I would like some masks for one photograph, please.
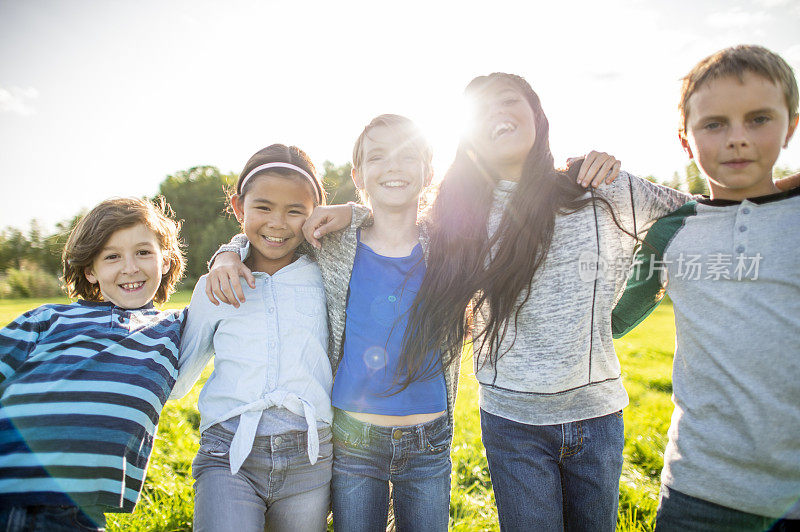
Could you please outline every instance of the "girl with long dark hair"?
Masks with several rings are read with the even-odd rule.
[[[400,365],[411,369],[402,378],[403,384],[423,377],[432,370],[418,360],[433,345],[459,344],[471,328],[470,302],[474,311],[475,374],[479,382],[482,431],[502,530],[615,530],[623,443],[622,408],[629,403],[612,343],[611,310],[623,292],[638,236],[656,219],[686,202],[687,195],[623,173],[608,187],[588,191],[555,169],[549,145],[549,125],[537,95],[522,77],[499,73],[473,79],[465,91],[476,109],[471,125],[462,139],[454,162],[444,177],[430,214],[430,254],[426,276],[410,313]]]

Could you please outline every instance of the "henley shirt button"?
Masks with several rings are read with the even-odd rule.
[[[279,445],[281,444],[283,440],[282,439],[280,436],[276,436],[274,440],[274,445],[278,446]]]
[[[740,232],[744,232],[748,229],[746,228],[748,227],[744,226],[744,225],[739,227]]]
[[[746,207],[742,209],[742,213],[744,214],[748,214],[750,213],[750,209]]]
[[[401,429],[395,429],[392,435],[394,440],[400,440],[402,436],[403,433]]]
[[[739,245],[736,249],[737,253],[743,253],[745,251],[745,247],[743,245]]]
[[[387,298],[389,302],[395,302],[397,300],[396,296],[392,295],[391,295]]]
[[[124,318],[123,316],[119,316],[118,319],[119,323],[124,323]]]
[[[273,313],[274,312],[274,308],[273,307],[269,307],[268,310],[269,313]]]

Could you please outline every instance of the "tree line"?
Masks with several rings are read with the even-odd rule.
[[[181,234],[187,257],[187,272],[184,284],[191,287],[207,270],[206,261],[217,248],[240,230],[238,223],[233,216],[227,213],[229,195],[235,185],[238,174],[223,174],[215,166],[197,166],[167,176],[159,186],[158,194],[163,196],[172,208],[176,219],[182,221]],[[31,221],[27,232],[10,226],[0,231],[0,298],[17,297],[55,297],[62,294],[58,279],[61,272],[61,253],[69,233],[83,213],[78,213],[70,219],[58,223],[53,232],[46,232],[36,220]],[[352,167],[349,163],[338,165],[326,160],[322,168],[322,177],[328,196],[328,203],[344,203],[358,200],[358,195],[350,177]],[[665,185],[694,194],[708,194],[707,184],[693,161],[684,168],[683,174],[675,172],[671,179],[663,181]],[[775,178],[785,177],[799,171],[783,167],[776,167]],[[648,180],[659,181],[649,175]]]

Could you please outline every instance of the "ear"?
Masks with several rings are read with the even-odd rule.
[[[798,125],[798,118],[800,118],[800,115],[796,115],[792,118],[794,119],[790,118],[789,125],[783,148],[787,148],[788,144],[794,133]]]
[[[163,265],[162,263],[161,273],[162,275],[166,275],[169,271],[171,267],[171,260],[165,256],[163,259]]]
[[[364,189],[364,182],[361,173],[358,169],[354,167],[351,171],[351,176],[355,186],[359,190]]]
[[[678,134],[680,143],[690,159],[694,159],[694,156],[687,138],[684,132],[679,132]]]
[[[94,274],[93,274],[91,266],[86,266],[84,269],[84,275],[89,283],[92,284],[97,284],[98,280]]]
[[[244,199],[241,195],[232,195],[231,198],[231,205],[233,209],[236,218],[239,223],[243,223],[244,217],[243,203]]]

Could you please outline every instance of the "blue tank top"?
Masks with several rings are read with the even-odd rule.
[[[440,412],[447,408],[445,383],[438,351],[430,353],[425,366],[435,358],[437,373],[433,378],[414,382],[401,392],[393,395],[400,387],[393,384],[403,337],[407,324],[408,312],[420,287],[425,271],[422,249],[418,243],[407,257],[387,257],[377,254],[359,239],[349,286],[343,354],[335,377],[332,394],[332,403],[337,408],[353,412],[388,415],[404,415]]]

